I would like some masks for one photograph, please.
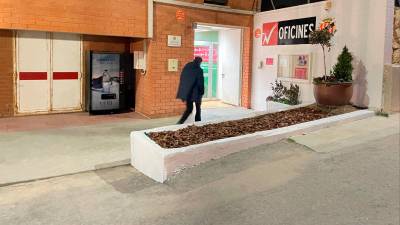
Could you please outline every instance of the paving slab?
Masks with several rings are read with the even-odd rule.
[[[194,168],[188,169],[178,176],[174,177],[165,184],[156,183],[129,166],[123,166],[34,182],[14,185],[0,188],[0,224],[13,225],[214,225],[339,225],[390,225],[399,225],[399,156],[398,135],[391,135],[340,150],[340,154],[319,154],[295,143],[285,141],[256,147],[248,151],[233,154],[221,159],[210,161]]]
[[[0,186],[9,184],[70,174],[128,164],[130,159],[130,132],[134,130],[141,130],[174,124],[178,121],[178,117],[155,119],[147,119],[142,116],[133,114],[122,114],[95,116],[89,116],[82,113],[76,114],[62,114],[0,119]],[[203,110],[203,117],[204,121],[219,119],[224,115],[226,119],[233,119],[251,115],[256,112],[243,108],[208,108]]]
[[[343,124],[309,133],[292,137],[290,139],[317,152],[324,153],[328,153],[370,141],[376,140],[388,135],[392,135],[399,134],[400,130],[400,114],[393,114],[388,117],[377,116],[357,121],[351,123]]]

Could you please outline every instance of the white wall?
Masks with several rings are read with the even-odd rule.
[[[338,31],[333,41],[334,45],[330,53],[327,54],[327,65],[328,71],[336,62],[336,58],[346,44],[354,56],[354,70],[353,74],[354,82],[354,92],[352,101],[357,105],[380,108],[382,104],[382,88],[384,65],[388,60],[391,54],[389,46],[391,42],[392,32],[393,10],[394,0],[333,0],[332,8],[328,13],[324,9],[325,2],[323,2],[266,12],[259,13],[255,16],[254,23],[254,29],[261,28],[263,23],[274,22],[315,16],[317,19],[317,27],[320,20],[328,16],[335,17]],[[320,46],[306,45],[270,46],[261,46],[261,38],[254,38],[253,47],[252,105],[252,109],[263,110],[266,108],[265,99],[272,93],[270,83],[274,81],[277,77],[277,54],[300,54],[311,53],[312,57],[311,72],[311,76],[317,77],[323,75],[323,56]],[[312,82],[298,84],[301,88],[301,100],[304,102],[314,102]],[[268,66],[264,65],[260,70],[257,66],[260,61],[264,61],[268,57],[274,57],[274,66]]]

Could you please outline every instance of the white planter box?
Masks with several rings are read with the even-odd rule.
[[[307,106],[313,104],[311,103],[304,103],[296,105],[290,105],[277,102],[273,101],[266,101],[266,112],[269,113],[279,112],[302,107]]]
[[[362,119],[369,117],[374,116],[374,112],[367,110],[362,110],[349,113],[317,120],[277,129],[258,132],[251,134],[235,137],[217,140],[205,143],[180,148],[166,149],[162,148],[147,136],[146,133],[151,132],[165,131],[167,130],[171,131],[181,129],[189,125],[186,124],[182,125],[176,125],[141,131],[135,131],[131,133],[131,165],[141,172],[154,180],[163,183],[167,178],[185,168],[193,166],[210,160],[215,159],[256,146],[263,144],[272,143],[289,137],[294,135],[312,131],[346,122]],[[197,123],[196,126],[200,126],[208,123]],[[217,123],[215,121],[209,123]]]
[[[270,113],[275,112],[276,112],[289,109],[292,106],[290,105],[289,105],[273,101],[266,101],[266,112]]]

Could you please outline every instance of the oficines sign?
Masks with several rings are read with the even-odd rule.
[[[262,46],[284,45],[309,44],[309,36],[310,32],[315,30],[316,24],[316,17],[310,17],[306,18],[291,20],[277,22],[263,23],[262,42]]]

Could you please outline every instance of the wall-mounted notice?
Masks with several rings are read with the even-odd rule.
[[[178,59],[168,59],[168,71],[171,72],[177,72],[178,70]]]
[[[168,35],[168,46],[171,47],[181,47],[181,36]]]
[[[145,60],[144,53],[143,51],[134,51],[134,69],[138,69],[145,70],[146,68],[146,64]]]

